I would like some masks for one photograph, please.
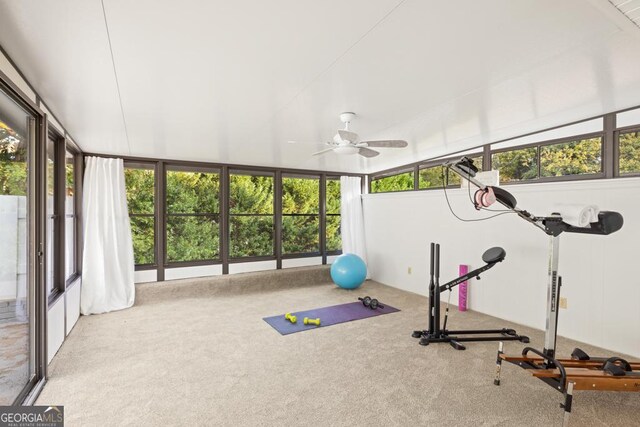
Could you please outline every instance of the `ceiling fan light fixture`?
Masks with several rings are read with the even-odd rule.
[[[360,149],[357,147],[350,145],[345,145],[343,146],[339,146],[334,148],[333,151],[338,154],[347,155],[357,154],[358,153]]]

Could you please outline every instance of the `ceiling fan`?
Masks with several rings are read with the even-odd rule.
[[[332,141],[326,143],[329,148],[313,153],[314,156],[326,153],[332,151],[337,154],[345,155],[358,154],[367,158],[378,156],[381,153],[370,148],[402,148],[407,147],[408,143],[403,140],[387,140],[365,141],[360,141],[358,134],[349,130],[349,124],[356,114],[352,112],[345,112],[340,115],[340,119],[345,125],[345,129],[338,130]]]

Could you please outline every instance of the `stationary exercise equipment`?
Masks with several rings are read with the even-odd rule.
[[[360,300],[364,306],[373,310],[378,309],[383,309],[384,307],[385,306],[381,305],[377,299],[369,297],[370,296],[366,296],[363,298],[358,297],[358,300]]]
[[[309,324],[313,325],[320,326],[321,322],[320,318],[313,319],[307,318],[309,317],[304,317],[303,321],[304,325],[309,325]]]
[[[366,280],[367,268],[363,260],[358,255],[348,253],[338,256],[331,265],[330,274],[335,284],[344,289],[353,289],[357,288]]]
[[[296,323],[297,322],[297,318],[296,316],[291,314],[292,313],[286,313],[284,318],[292,323]]]
[[[506,253],[503,248],[495,247],[488,249],[482,256],[485,265],[442,285],[439,284],[440,272],[440,245],[436,243],[431,243],[430,260],[429,305],[429,325],[427,330],[417,330],[412,332],[412,337],[420,339],[418,344],[426,346],[432,343],[449,343],[455,350],[463,350],[467,349],[461,342],[468,342],[501,341],[510,340],[528,343],[529,337],[518,335],[515,330],[509,328],[495,329],[463,330],[447,330],[447,323],[449,311],[449,300],[445,309],[444,324],[440,326],[440,293],[449,290],[449,299],[452,289],[462,283],[474,277],[480,280],[480,274],[491,268],[504,260]]]
[[[543,231],[550,239],[549,252],[546,327],[543,350],[526,347],[519,356],[508,356],[504,354],[504,342],[499,344],[494,384],[500,385],[502,362],[506,361],[531,371],[532,375],[541,380],[563,394],[564,400],[560,407],[564,409],[564,425],[567,425],[572,408],[573,392],[579,390],[640,392],[640,362],[629,362],[618,357],[608,358],[590,358],[583,350],[574,349],[571,359],[556,359],[556,345],[560,295],[562,280],[558,273],[559,255],[559,237],[563,232],[598,235],[609,235],[621,229],[624,222],[621,213],[610,211],[600,211],[597,216],[597,220],[584,227],[573,226],[564,221],[561,215],[554,213],[549,216],[535,216],[525,210],[519,209],[515,197],[502,188],[486,186],[474,178],[478,170],[471,159],[463,157],[457,161],[446,162],[443,166],[456,173],[481,190],[492,189],[497,202],[508,209],[500,214],[513,213]],[[491,205],[487,199],[487,206],[481,201],[479,210]],[[477,196],[473,202],[477,210],[479,205]]]

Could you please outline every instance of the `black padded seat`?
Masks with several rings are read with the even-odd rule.
[[[492,247],[484,252],[482,256],[483,261],[488,264],[490,263],[494,263],[503,261],[506,256],[506,252],[503,248],[499,247]]]

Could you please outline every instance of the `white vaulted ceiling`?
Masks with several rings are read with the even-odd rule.
[[[86,152],[228,163],[342,171],[371,172],[640,104],[640,30],[607,0],[461,0],[457,1],[399,0],[229,0],[225,1],[169,0],[104,0],[104,8],[100,0],[22,1],[0,0],[0,43]],[[310,154],[324,147],[311,143],[330,140],[339,125],[338,113],[354,110],[358,115],[351,128],[367,139],[383,138],[406,139],[410,145],[404,150],[381,149],[382,155],[372,159],[332,154],[313,158]]]

